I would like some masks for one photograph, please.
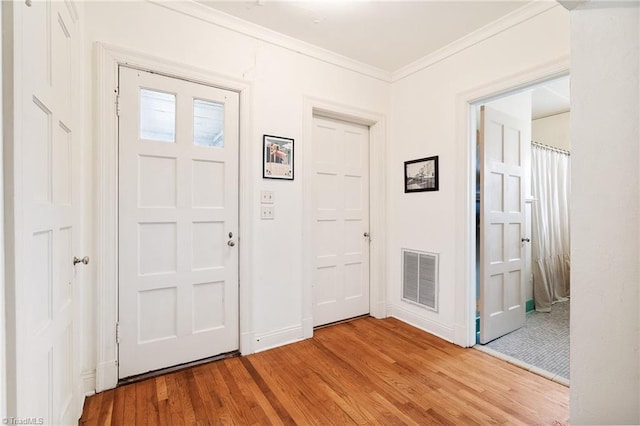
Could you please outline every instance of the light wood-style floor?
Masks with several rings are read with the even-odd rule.
[[[421,425],[522,424],[568,424],[568,388],[473,349],[463,349],[394,319],[366,318],[316,330],[314,338],[256,354],[213,362],[100,393],[87,399],[80,425],[182,425],[203,424],[276,425],[417,424]]]

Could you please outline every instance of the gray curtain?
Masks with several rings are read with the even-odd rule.
[[[535,310],[541,312],[549,312],[553,303],[569,299],[570,293],[570,239],[569,216],[570,178],[570,159],[569,154],[533,143],[532,148],[532,185],[534,201],[532,211],[532,250]]]

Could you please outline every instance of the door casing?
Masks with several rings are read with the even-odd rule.
[[[376,318],[387,317],[385,280],[386,274],[386,145],[387,141],[386,118],[384,114],[363,110],[314,97],[308,96],[304,98],[303,113],[303,141],[302,145],[304,161],[304,180],[303,203],[305,212],[312,212],[312,180],[313,117],[318,116],[369,126],[369,177],[370,199],[369,203],[371,240],[370,245],[370,295],[370,315]],[[313,298],[312,281],[313,265],[312,214],[306,214],[303,225],[303,263],[302,314],[303,338],[311,338],[313,334]]]
[[[476,123],[475,109],[477,105],[489,102],[507,94],[550,80],[568,75],[570,60],[568,56],[563,56],[555,61],[539,66],[531,68],[489,84],[480,86],[460,94],[457,99],[457,116],[459,120],[457,126],[462,146],[456,164],[460,171],[460,178],[456,184],[455,209],[456,230],[455,241],[464,241],[464,245],[455,253],[455,306],[454,343],[463,347],[473,347],[476,343],[475,321],[476,307],[476,230],[476,213],[475,209],[476,191]]]
[[[239,220],[240,238],[250,242],[252,211],[250,197],[251,170],[242,166],[252,164],[250,156],[250,116],[251,84],[243,80],[230,78],[207,71],[105,44],[95,43],[97,79],[95,124],[96,156],[95,168],[97,176],[95,185],[97,222],[95,232],[95,250],[97,262],[97,348],[96,391],[114,388],[118,381],[118,353],[115,339],[118,314],[118,238],[118,191],[118,132],[116,112],[116,92],[118,85],[118,67],[122,65],[237,92],[240,96],[240,137]],[[251,253],[246,244],[239,244],[239,280],[243,283],[239,290],[240,332],[240,353],[247,354],[254,352],[251,328]]]

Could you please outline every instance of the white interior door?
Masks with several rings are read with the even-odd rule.
[[[524,253],[525,221],[525,199],[524,152],[529,141],[525,140],[526,123],[484,105],[481,110],[480,151],[481,170],[480,177],[481,181],[480,272],[480,343],[486,343],[523,326],[525,322],[525,293],[524,289],[525,275]]]
[[[119,374],[121,378],[233,351],[239,349],[238,286],[238,187],[239,95],[234,92],[124,67],[120,67],[119,92]]]
[[[369,313],[369,129],[365,126],[314,116],[313,133],[313,222],[312,229],[314,265],[313,276],[313,309],[314,326],[325,324]]]
[[[84,266],[73,264],[74,255],[83,256],[78,252],[80,240],[80,147],[73,102],[77,98],[75,81],[78,47],[75,19],[64,2],[30,2],[30,7],[23,2],[13,4],[17,19],[22,18],[21,28],[22,86],[15,95],[20,96],[22,139],[16,141],[15,153],[21,157],[15,169],[17,238],[16,243],[17,268],[16,272],[18,387],[17,416],[25,418],[42,418],[46,424],[76,424],[80,395],[79,377],[81,361],[78,355],[78,325],[75,302],[78,289],[75,283],[76,269]]]

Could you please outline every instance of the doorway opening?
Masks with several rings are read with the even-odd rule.
[[[524,87],[506,94],[481,100],[472,105],[476,153],[475,178],[476,318],[476,348],[485,351],[567,385],[569,381],[569,276],[570,262],[568,205],[569,201],[570,142],[569,135],[569,75]]]

